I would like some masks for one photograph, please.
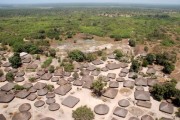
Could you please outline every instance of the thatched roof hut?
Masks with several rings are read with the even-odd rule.
[[[59,78],[57,77],[52,77],[51,80],[51,82],[58,82],[59,80]]]
[[[7,91],[9,91],[13,89],[16,84],[14,83],[9,82],[7,83],[1,87],[1,90],[9,92]]]
[[[66,80],[69,82],[72,82],[76,80],[72,77],[70,77]]]
[[[83,64],[83,68],[88,68],[90,64],[86,62],[86,63]]]
[[[109,80],[111,79],[106,76],[100,76],[104,82],[106,82],[111,81]]]
[[[118,82],[122,82],[126,80],[125,79],[121,77],[119,77],[115,80]]]
[[[150,86],[151,87],[155,85],[156,84],[158,84],[158,80],[154,79],[149,79],[147,80],[148,86]]]
[[[28,89],[34,86],[33,85],[32,83],[24,83],[23,86],[25,89]]]
[[[45,70],[38,70],[36,74],[36,75],[41,76],[42,76],[46,73]]]
[[[126,77],[127,74],[125,73],[119,73],[119,76],[122,77]]]
[[[56,102],[57,101],[53,98],[49,98],[46,100],[46,104],[50,105],[51,104]]]
[[[161,102],[160,107],[159,105],[159,110],[166,113],[171,114],[174,112],[174,108],[172,104],[164,102]]]
[[[108,73],[107,77],[113,79],[117,78],[116,77],[116,74],[114,73]]]
[[[139,106],[147,108],[151,108],[152,105],[153,104],[147,101],[139,101],[135,104],[137,104],[137,106]]]
[[[130,117],[129,120],[141,120],[139,118],[135,117]]]
[[[94,111],[96,114],[100,115],[104,115],[108,113],[109,111],[109,107],[107,105],[103,104],[99,104],[95,106]]]
[[[86,81],[83,85],[82,87],[85,88],[90,89],[92,85],[93,81]]]
[[[119,106],[123,107],[127,107],[131,104],[130,103],[128,100],[124,99],[123,99],[119,101],[118,104]]]
[[[69,82],[68,81],[64,79],[61,79],[56,83],[61,86],[64,85],[68,84]]]
[[[144,91],[144,87],[142,86],[138,86],[137,85],[136,90],[143,91]]]
[[[141,118],[141,120],[155,120],[149,115],[143,115]]]
[[[89,65],[87,68],[87,70],[92,71],[96,70],[96,66],[92,65]]]
[[[93,63],[91,64],[98,65],[103,64],[103,61],[101,60],[95,60],[91,62]]]
[[[37,82],[33,87],[38,90],[42,89],[46,87],[46,84],[41,82]]]
[[[19,92],[15,95],[18,99],[19,98],[24,99],[31,94],[30,93],[30,92],[26,90],[23,90]]]
[[[96,76],[97,76],[101,73],[99,72],[101,71],[95,70],[91,72],[91,75]]]
[[[146,91],[137,91],[137,89],[134,93],[134,96],[136,100],[146,101],[150,101],[150,93]]]
[[[150,74],[155,74],[156,72],[157,71],[153,68],[148,68],[147,72],[145,73]]]
[[[21,105],[20,104],[19,111],[22,112],[29,111],[31,109],[31,105],[29,103],[25,103]]]
[[[62,101],[62,105],[72,108],[80,101],[80,99],[73,96],[69,96],[67,97]]]
[[[12,101],[15,97],[14,94],[3,94],[5,95],[1,95],[0,98],[0,103],[8,103]]]
[[[115,59],[117,57],[113,54],[107,56],[109,57],[107,58],[111,59]]]
[[[59,70],[55,70],[54,75],[54,76],[58,76],[62,77],[64,74],[63,69],[57,69]]]
[[[81,80],[86,82],[87,81],[93,81],[94,80],[94,76],[85,75],[87,76],[83,76]]]
[[[135,81],[135,85],[140,86],[147,86],[147,79],[143,78],[136,78]]]
[[[36,64],[29,64],[26,69],[37,69],[38,67],[38,65]]]
[[[108,68],[107,67],[103,67],[102,69],[101,67],[101,71],[106,72],[108,71]]]
[[[86,69],[82,69],[81,72],[83,76],[86,76],[90,74],[90,71]]]
[[[25,78],[23,77],[16,77],[14,81],[17,82],[21,82],[25,80]]]
[[[29,90],[30,93],[34,93],[37,92],[37,89],[33,87],[32,86]]]
[[[73,83],[74,86],[82,86],[84,82],[85,81],[79,80],[75,80]]]
[[[41,75],[41,80],[50,80],[52,78],[52,74],[48,73],[45,73],[42,77]]]
[[[29,120],[31,117],[31,113],[29,112],[19,112],[21,113],[16,113],[12,118],[12,120]]]
[[[64,72],[64,76],[66,77],[70,77],[71,76],[71,72]]]
[[[108,64],[106,66],[109,70],[113,70],[118,69],[121,67],[120,64],[112,63]]]
[[[119,83],[115,81],[110,81],[109,83],[109,87],[112,88],[118,88],[119,87]]]
[[[37,91],[37,95],[39,96],[43,96],[47,94],[48,92],[49,91],[45,88],[46,89],[41,89]]]
[[[34,105],[36,107],[41,107],[46,103],[44,101],[40,100],[39,100],[35,102]]]
[[[125,108],[116,107],[113,113],[115,115],[119,117],[121,117],[125,118],[128,113],[128,110],[124,109]]]
[[[31,58],[24,58],[22,61],[22,63],[30,63],[31,62]]]
[[[130,72],[128,76],[130,78],[132,78],[137,75],[135,72]]]
[[[20,71],[16,73],[16,77],[22,77],[26,74],[25,73],[24,71]]]
[[[123,85],[124,87],[133,88],[135,83],[133,82],[135,81],[125,80],[123,83]]]
[[[161,120],[172,120],[174,119],[162,117]]]
[[[49,105],[48,109],[51,111],[55,111],[59,110],[60,106],[58,103],[53,103]]]
[[[41,119],[39,120],[56,120],[54,118],[46,117]]]
[[[124,67],[121,71],[121,73],[127,73],[125,74],[129,73],[129,69],[125,68]]]
[[[128,64],[123,62],[120,63],[121,68],[125,68],[128,67]]]
[[[118,92],[118,90],[113,88],[108,88],[103,95],[103,96],[113,99],[115,98]]]
[[[68,93],[72,88],[73,87],[69,84],[65,84],[67,85],[60,86],[54,90],[55,93],[61,95],[66,95],[66,93]]]
[[[0,114],[0,120],[6,120],[5,116],[2,114]]]
[[[6,77],[5,76],[1,76],[3,77],[0,77],[0,82],[5,82],[6,81]]]
[[[35,93],[31,93],[27,98],[28,100],[33,101],[37,98],[37,95]]]
[[[55,93],[54,92],[50,92],[46,94],[46,98],[54,98],[55,97]]]
[[[7,62],[3,64],[2,63],[2,67],[10,67],[11,65],[11,63]]]

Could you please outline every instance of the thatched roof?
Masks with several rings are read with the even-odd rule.
[[[27,67],[27,69],[37,69],[38,65],[36,64],[29,64]]]
[[[129,66],[127,65],[129,64],[121,62],[120,64],[121,68],[125,68]]]
[[[57,77],[52,77],[51,80],[51,82],[58,82],[59,80],[59,78]]]
[[[86,69],[82,69],[81,72],[83,76],[86,76],[90,74],[90,71]]]
[[[0,103],[8,103],[12,101],[15,97],[14,94],[3,94],[5,95],[1,95],[0,98]]]
[[[111,81],[109,80],[111,79],[106,76],[99,76],[103,78],[101,79],[105,82]]]
[[[25,80],[25,78],[23,77],[16,77],[14,81],[17,82],[21,82]]]
[[[29,112],[19,112],[21,113],[16,113],[12,118],[12,120],[29,120],[31,117],[31,113]]]
[[[159,105],[159,110],[166,113],[172,114],[174,112],[174,108],[172,104],[164,102],[161,102],[160,107]]]
[[[26,90],[23,90],[19,92],[15,95],[18,99],[19,98],[23,99],[26,98],[29,94],[30,96],[30,92]]]
[[[113,118],[110,120],[117,120],[119,119]]]
[[[38,70],[36,74],[36,75],[41,76],[45,74],[45,70]]]
[[[33,87],[38,90],[45,88],[46,84],[41,82],[37,82]]]
[[[59,110],[60,106],[58,103],[53,103],[49,105],[48,109],[51,111],[55,111]]]
[[[10,67],[11,65],[11,63],[7,62],[3,64],[2,63],[2,67]]]
[[[51,92],[52,93],[47,93],[46,96],[46,98],[54,98],[55,97],[55,93]]]
[[[110,81],[109,83],[109,87],[112,88],[118,88],[119,87],[119,83],[115,81]]]
[[[137,91],[137,89],[134,93],[134,96],[136,100],[149,101],[150,101],[150,93],[146,91]]]
[[[15,83],[11,83],[9,82],[7,83],[1,87],[1,90],[9,92],[7,91],[9,91],[13,89],[16,84]]]
[[[71,72],[64,72],[64,76],[66,77],[70,77],[71,76]]]
[[[106,66],[109,70],[113,70],[118,69],[121,67],[120,64],[112,63],[108,64]]]
[[[73,108],[80,100],[80,99],[73,96],[69,96],[67,97],[62,101],[62,105],[64,105],[68,107]]]
[[[73,83],[73,85],[78,86],[82,86],[84,82],[81,80],[75,80]]]
[[[85,68],[89,67],[89,63],[84,63],[83,66]]]
[[[57,83],[57,84],[63,86],[61,85],[65,85],[69,83],[68,81],[64,79],[60,79]]]
[[[81,69],[82,67],[82,65],[80,63],[76,62],[73,63],[75,69]]]
[[[133,78],[135,75],[138,75],[134,72],[130,72],[128,76],[129,78]]]
[[[5,76],[1,76],[3,77],[0,77],[0,82],[5,82],[6,81],[6,77]]]
[[[96,70],[96,66],[92,65],[89,65],[87,68],[87,70],[92,71]]]
[[[60,77],[64,75],[63,69],[57,69],[59,70],[55,70],[54,75],[55,76],[60,76]]]
[[[128,110],[124,109],[125,108],[116,107],[113,113],[115,115],[119,117],[121,117],[125,118],[128,113]]]
[[[103,67],[102,69],[101,67],[101,71],[106,72],[108,71],[108,68],[107,67]]]
[[[115,59],[117,57],[113,54],[107,56],[109,57],[107,58],[111,59]]]
[[[33,93],[31,93],[27,98],[28,100],[33,101],[37,98],[37,95]]]
[[[39,120],[56,120],[54,118],[46,117],[41,119]]]
[[[6,72],[10,72],[11,68],[7,67],[3,70]]]
[[[113,79],[117,78],[116,77],[116,74],[114,73],[108,73],[107,77]]]
[[[121,82],[125,81],[125,79],[121,77],[120,77],[116,79],[117,82]]]
[[[24,88],[28,89],[32,87],[34,85],[31,83],[24,83],[23,86]]]
[[[44,101],[40,100],[39,100],[35,102],[34,105],[36,107],[41,107],[46,103]]]
[[[22,77],[26,74],[25,73],[24,71],[20,71],[16,73],[16,77]]]
[[[93,81],[86,81],[83,85],[82,87],[85,88],[90,89],[92,85]]]
[[[70,77],[66,80],[69,82],[73,82],[75,79],[72,77]]]
[[[136,78],[135,81],[135,85],[140,86],[147,86],[147,79],[143,78]]]
[[[128,100],[124,99],[123,99],[119,101],[118,104],[119,106],[123,107],[127,107],[131,104],[130,103]]]
[[[121,73],[127,73],[125,74],[129,73],[129,69],[125,68],[124,67],[121,71]]]
[[[69,84],[65,84],[67,85],[60,86],[54,90],[55,93],[61,95],[66,95],[66,93],[68,93],[72,88],[73,87]]]
[[[93,81],[94,80],[94,76],[93,76],[85,75],[87,76],[83,76],[81,80],[84,81]]]
[[[153,68],[148,68],[147,72],[145,73],[150,74],[155,74],[156,72],[157,71]]]
[[[104,115],[108,113],[109,111],[109,107],[107,105],[103,104],[99,104],[95,106],[94,111],[96,114],[100,115]]]
[[[130,117],[129,120],[141,120],[139,118],[135,117]]]
[[[158,80],[154,79],[149,79],[147,80],[148,86],[155,86],[153,85],[158,84]]]
[[[47,94],[48,92],[49,91],[45,88],[46,89],[41,89],[37,91],[37,95],[39,96],[43,96]]]
[[[22,63],[30,63],[31,62],[31,58],[24,58],[22,61]]]
[[[14,68],[9,71],[10,72],[14,73],[14,76],[18,71],[19,70]]]
[[[144,87],[142,86],[138,86],[137,85],[136,90],[143,91],[144,91]]]
[[[137,104],[137,106],[139,106],[147,108],[151,108],[152,104],[150,102],[144,101],[138,101]]]
[[[103,64],[103,61],[101,60],[95,60],[91,62],[93,63],[91,64],[98,65]]]
[[[33,87],[32,86],[29,90],[30,93],[34,93],[37,92],[37,89]]]
[[[172,120],[174,119],[162,117],[161,120]]]
[[[113,88],[108,88],[103,95],[103,96],[113,99],[115,98],[118,92],[118,90]]]
[[[25,103],[21,105],[20,104],[19,111],[22,112],[29,111],[31,109],[31,105],[29,103]]]
[[[123,85],[124,87],[133,88],[135,83],[133,82],[135,81],[125,80],[123,83]]]
[[[121,77],[124,77],[128,74],[124,73],[119,73],[120,78]]]
[[[141,117],[141,120],[155,120],[149,115],[145,115]]]
[[[46,100],[46,104],[50,105],[51,104],[56,102],[57,101],[53,98],[49,98]]]
[[[42,77],[41,75],[41,80],[50,80],[52,78],[52,74],[48,73],[45,73]]]
[[[96,76],[97,76],[101,73],[99,72],[101,71],[95,70],[91,72],[91,75]]]
[[[0,114],[0,120],[6,120],[5,116],[2,114]]]

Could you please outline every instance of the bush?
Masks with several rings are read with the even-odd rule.
[[[156,56],[154,54],[150,53],[148,55],[147,53],[146,59],[149,64],[152,65],[155,60],[156,60]]]
[[[114,52],[116,56],[115,58],[116,60],[120,60],[120,59],[123,55],[121,51],[119,50],[115,50]]]
[[[115,41],[121,41],[122,39],[121,35],[110,35],[111,38],[114,38]]]
[[[86,106],[82,106],[80,107],[75,110],[73,110],[72,117],[76,120],[93,120],[94,118],[94,114],[92,110]]]
[[[29,82],[35,82],[36,80],[36,78],[35,77],[31,77],[30,79],[29,77]]]
[[[104,84],[101,78],[98,78],[98,80],[94,81],[92,84],[91,88],[93,91],[97,96],[101,96],[102,94],[102,92],[105,86],[105,82]]]
[[[147,67],[148,63],[149,64],[147,60],[143,60],[142,66],[145,67]]]
[[[144,48],[144,51],[148,52],[149,49],[146,45]]]
[[[52,92],[54,88],[54,86],[49,84],[47,85],[46,85],[45,89],[46,87],[48,91]]]
[[[96,55],[92,53],[88,53],[86,56],[86,60],[89,62],[91,62],[97,59],[97,56]]]
[[[21,90],[26,89],[22,86],[17,84],[17,85],[14,86],[14,89],[17,90]]]
[[[172,71],[174,71],[175,67],[172,63],[168,62],[166,62],[164,66],[163,71],[164,73],[171,74]]]
[[[4,73],[0,68],[0,76],[1,78],[4,74]]]
[[[41,67],[43,68],[47,68],[52,62],[52,58],[51,57],[49,58],[45,61],[44,62]]]
[[[49,72],[52,73],[54,73],[55,69],[53,65],[52,64],[49,68]]]
[[[50,48],[49,53],[51,57],[55,57],[56,55],[56,50],[55,49],[51,49]]]
[[[136,46],[136,42],[135,41],[130,39],[129,41],[129,45],[132,47],[135,47]]]
[[[9,72],[6,74],[6,80],[10,82],[13,82],[14,81],[14,77],[13,73]]]
[[[13,56],[9,58],[9,62],[10,62],[13,68],[17,68],[21,66],[22,64],[21,60],[20,55],[19,53],[14,53],[14,55]]]
[[[68,53],[69,58],[75,61],[80,62],[84,62],[82,61],[86,60],[85,54],[79,50],[74,50]]]
[[[73,72],[74,68],[73,64],[69,63],[65,63],[63,64],[64,68],[64,71],[69,72]]]
[[[107,59],[107,57],[106,56],[102,56],[101,59],[101,60],[106,61]]]
[[[132,64],[130,68],[131,73],[133,71],[134,72],[138,72],[140,68],[140,64],[137,60],[134,60],[133,59]]]

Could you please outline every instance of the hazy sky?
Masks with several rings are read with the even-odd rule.
[[[0,0],[0,4],[21,4],[36,3],[69,3],[84,2],[82,3],[89,2],[98,2],[102,3],[107,2],[126,3],[143,3],[158,4],[180,4],[180,0]]]

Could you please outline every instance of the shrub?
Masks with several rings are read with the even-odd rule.
[[[19,53],[14,53],[14,55],[13,56],[9,58],[9,62],[10,62],[13,68],[17,68],[21,66],[22,64],[21,60],[20,55]]]
[[[133,60],[132,63],[131,68],[130,66],[130,71],[137,72],[138,72],[140,68],[140,64],[137,60]]]
[[[73,110],[72,117],[76,120],[93,120],[94,118],[94,114],[92,110],[86,106],[82,106],[80,107],[75,110]]]
[[[46,85],[45,89],[46,87],[48,91],[52,92],[54,88],[54,85],[52,85],[48,84],[49,85]]]
[[[132,47],[135,47],[136,46],[136,42],[134,40],[130,39],[129,41],[129,45]]]
[[[29,80],[29,82],[35,82],[36,80],[36,78],[34,77],[30,77]]]
[[[122,39],[121,35],[110,35],[111,38],[114,38],[115,41],[121,41]]]
[[[0,68],[0,76],[1,78],[4,74],[4,73]]]
[[[97,59],[97,56],[96,55],[92,53],[88,53],[86,56],[86,60],[89,62],[91,62]]]
[[[75,61],[79,62],[83,62],[86,58],[84,53],[79,50],[74,50],[68,53],[69,58]]]
[[[164,73],[171,74],[172,71],[174,71],[175,67],[172,63],[168,62],[166,62],[164,66],[163,71]]]
[[[55,57],[56,55],[56,50],[55,49],[51,49],[50,48],[49,53],[51,57]]]
[[[6,75],[6,80],[10,82],[13,82],[14,80],[14,76],[12,72],[8,72]]]
[[[115,50],[114,52],[116,56],[115,60],[116,58],[116,60],[120,60],[120,59],[123,55],[121,51],[119,50]]]
[[[17,84],[17,85],[14,86],[14,89],[17,90],[21,90],[26,89],[22,86]]]
[[[154,54],[150,53],[151,54],[147,54],[146,59],[149,64],[152,65],[155,60],[156,60],[156,56]]]
[[[101,59],[101,60],[106,61],[107,59],[107,57],[106,56],[102,56]]]
[[[147,60],[143,60],[142,66],[145,67],[147,67],[148,63],[148,61]]]
[[[101,96],[102,94],[102,90],[103,90],[105,86],[105,82],[104,84],[101,78],[98,78],[98,80],[94,81],[92,84],[91,88],[93,91],[97,96]]]
[[[64,63],[63,67],[64,65],[64,70],[67,72],[73,72],[74,68],[73,64],[69,63]]]
[[[45,61],[44,62],[41,67],[43,68],[47,68],[52,62],[52,58],[51,57],[49,58]]]
[[[49,72],[52,73],[54,73],[55,69],[53,65],[52,64],[49,68]]]

